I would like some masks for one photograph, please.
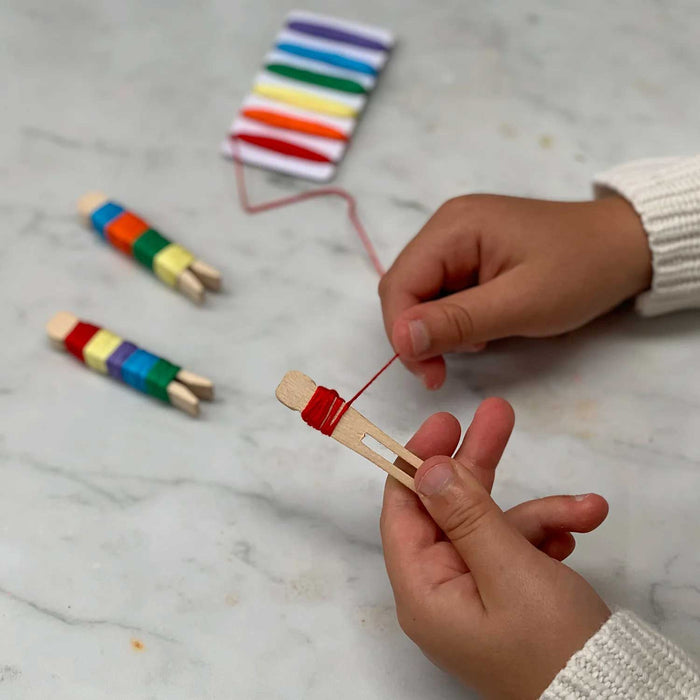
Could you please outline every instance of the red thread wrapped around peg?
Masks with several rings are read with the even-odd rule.
[[[342,417],[350,406],[350,402],[345,402],[336,391],[319,385],[301,414],[302,419],[310,426],[320,431],[325,435],[330,436]]]
[[[319,385],[301,413],[302,419],[310,426],[330,437],[343,416],[359,396],[399,357],[396,353],[349,401],[345,401],[339,396],[338,392]]]

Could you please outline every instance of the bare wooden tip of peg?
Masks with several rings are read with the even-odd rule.
[[[188,266],[195,275],[204,285],[208,289],[212,291],[219,291],[221,288],[221,273],[216,269],[210,265],[200,260],[196,260]]]
[[[205,289],[203,284],[193,272],[189,269],[185,269],[179,276],[176,283],[177,289],[197,304],[203,303],[205,294]]]
[[[286,406],[294,410],[301,411],[305,408],[314,393],[316,389],[316,384],[311,378],[299,371],[293,370],[286,373],[276,390],[276,396],[279,401]]]
[[[90,192],[84,195],[78,200],[77,207],[79,215],[85,220],[88,220],[94,211],[108,201],[108,197],[104,193],[95,191],[96,192]]]
[[[214,398],[214,386],[211,380],[196,374],[187,370],[181,369],[176,376],[177,381],[184,385],[200,399],[211,400]]]
[[[64,342],[79,320],[77,317],[69,312],[62,311],[55,314],[46,326],[46,331],[52,346],[58,349],[65,349]]]
[[[167,387],[167,393],[171,403],[176,407],[194,417],[199,416],[199,400],[187,387],[177,381],[171,381]]]

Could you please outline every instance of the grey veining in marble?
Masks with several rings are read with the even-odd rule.
[[[376,468],[306,427],[273,399],[274,386],[287,369],[297,368],[349,395],[391,354],[381,326],[374,274],[336,201],[318,201],[248,219],[237,206],[231,164],[218,157],[218,144],[291,2],[155,2],[9,0],[0,7],[0,222],[1,347],[0,394],[0,698],[29,698],[261,698],[462,698],[466,692],[429,664],[397,628],[377,530],[383,477]],[[593,172],[631,157],[698,152],[699,9],[696,2],[451,2],[315,0],[308,8],[392,27],[400,41],[339,173],[338,182],[353,192],[382,259],[389,262],[443,200],[466,191],[488,191],[560,198],[587,197]],[[452,360],[448,388],[429,396],[397,365],[359,402],[360,410],[402,441],[431,411],[451,410],[466,422],[483,396],[500,394],[514,403],[519,421],[494,491],[501,506],[548,493],[598,491],[610,499],[611,515],[599,532],[581,538],[572,562],[611,603],[633,608],[692,652],[700,654],[700,564],[697,556],[700,480],[700,315],[686,314],[645,322],[624,309],[578,333],[549,341],[501,343],[482,356]],[[196,421],[94,374],[47,347],[42,330],[47,318],[63,307],[104,325],[217,381],[219,399]],[[199,310],[105,246],[76,222],[76,197],[97,187],[120,199],[223,270],[227,291]],[[258,170],[248,176],[256,200],[304,186]]]

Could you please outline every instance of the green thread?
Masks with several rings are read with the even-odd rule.
[[[359,83],[355,81],[302,69],[283,64],[274,63],[266,65],[266,70],[296,80],[348,93],[364,94],[368,91]]]
[[[165,402],[170,402],[167,391],[167,387],[175,378],[181,368],[163,359],[159,359],[148,373],[145,380],[146,389],[146,393],[160,399]]]
[[[133,243],[132,250],[133,256],[142,264],[149,269],[153,269],[153,261],[158,252],[170,244],[170,241],[153,229],[148,229]]]

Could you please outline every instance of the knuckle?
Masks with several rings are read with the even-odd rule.
[[[390,271],[384,274],[380,279],[378,285],[378,293],[380,298],[383,298],[387,296],[390,290],[391,284],[391,276]]]
[[[414,642],[419,643],[424,625],[422,621],[422,612],[415,604],[405,601],[397,605],[396,610],[397,620],[402,631]]]
[[[453,197],[445,201],[438,209],[438,213],[453,215],[459,213],[463,208],[470,195],[461,195],[459,196]]]
[[[474,216],[483,209],[489,199],[483,195],[475,194],[467,194],[454,197],[447,200],[443,203],[438,211],[451,216],[465,217],[466,216]]]
[[[397,620],[399,625],[402,630],[409,638],[413,639],[413,633],[415,629],[415,618],[407,612],[408,611],[404,605],[397,605],[396,610]]]
[[[439,306],[444,316],[445,325],[450,330],[450,336],[454,339],[456,347],[464,346],[469,344],[474,336],[475,330],[473,320],[468,309],[455,302],[446,301]]]
[[[455,544],[461,541],[469,539],[477,530],[483,527],[491,512],[491,504],[484,498],[477,496],[464,496],[454,504],[444,519],[443,530],[450,540]]]

